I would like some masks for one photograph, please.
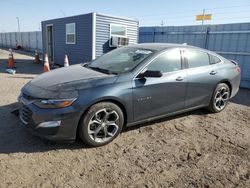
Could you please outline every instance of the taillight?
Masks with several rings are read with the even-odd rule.
[[[236,68],[236,70],[240,75],[241,71],[241,70],[239,66]]]

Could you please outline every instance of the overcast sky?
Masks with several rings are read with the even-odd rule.
[[[205,23],[212,24],[246,22],[250,22],[250,0],[187,0],[183,1],[177,0],[71,0],[69,1],[57,0],[0,0],[0,32],[18,31],[16,16],[19,17],[20,23],[21,31],[35,31],[40,29],[41,21],[56,18],[81,14],[92,12],[96,12],[137,19],[140,23],[140,26],[160,26],[162,23],[167,26],[172,25],[191,25],[202,24],[199,22],[195,21],[195,15],[202,14],[202,10],[206,8],[206,13],[212,13],[212,20]]]

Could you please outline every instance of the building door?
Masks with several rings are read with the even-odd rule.
[[[53,32],[53,25],[47,25],[46,28],[46,51],[48,55],[49,61],[52,65],[54,62],[54,47]]]

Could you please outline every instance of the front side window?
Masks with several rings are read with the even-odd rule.
[[[111,24],[110,27],[110,35],[113,36],[121,36],[125,37],[126,35],[126,28],[127,30],[126,26],[119,25],[115,25]]]
[[[171,72],[180,70],[181,68],[181,59],[180,50],[178,49],[173,49],[165,52],[151,62],[149,66],[148,65],[147,70],[157,71],[161,71],[163,73]]]
[[[186,59],[187,59],[189,68],[193,68],[205,66],[209,65],[210,63],[208,54],[205,52],[193,50],[185,50],[184,54]]]
[[[70,24],[66,24],[66,44],[75,44],[76,42],[76,36],[75,27],[75,23],[68,23]]]
[[[153,53],[153,51],[151,50],[137,48],[131,47],[123,47],[121,48],[115,49],[108,53],[103,55],[96,59],[91,62],[90,63],[88,67],[90,68],[97,69],[101,70],[99,69],[105,70],[111,73],[117,73],[117,74],[131,71],[134,68],[138,65]]]

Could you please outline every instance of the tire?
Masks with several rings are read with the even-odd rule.
[[[89,109],[84,115],[80,123],[80,125],[78,133],[82,141],[87,145],[92,147],[96,147],[105,145],[109,143],[115,139],[119,134],[121,131],[123,127],[124,121],[124,116],[122,110],[116,104],[109,102],[101,102],[96,104],[95,104],[89,108]]]
[[[221,84],[218,84],[215,90],[211,99],[210,104],[208,108],[208,110],[214,113],[217,113],[223,111],[226,107],[228,103],[230,96],[230,90],[227,84],[223,83],[219,83]]]

